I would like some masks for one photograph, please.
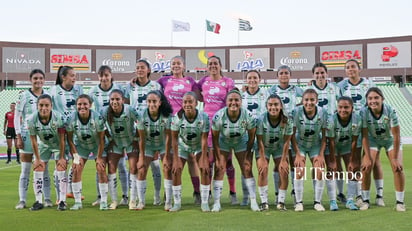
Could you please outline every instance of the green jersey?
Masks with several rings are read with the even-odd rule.
[[[337,101],[341,95],[341,92],[339,88],[335,83],[327,83],[325,87],[322,89],[317,86],[315,82],[313,82],[311,86],[308,87],[308,89],[314,89],[318,94],[318,106],[324,108],[328,114],[329,115],[333,115],[337,108]]]
[[[58,112],[53,110],[51,113],[50,120],[46,123],[41,123],[38,112],[34,114],[29,121],[30,126],[29,127],[30,135],[37,136],[40,143],[42,145],[58,148],[60,143],[58,129],[64,128],[63,115]]]
[[[255,117],[253,118],[257,118],[261,115],[266,111],[266,102],[269,95],[268,91],[267,90],[259,87],[257,92],[253,94],[251,94],[247,91],[242,93],[242,106],[243,108],[247,108],[252,114]]]
[[[299,147],[304,147],[306,148],[318,145],[319,147],[321,144],[322,135],[321,133],[323,128],[326,128],[327,117],[327,113],[321,107],[317,106],[315,115],[310,119],[306,114],[303,105],[296,107],[293,113],[293,119],[294,127],[296,127],[296,139],[298,143]]]
[[[362,77],[360,80],[359,84],[354,85],[348,80],[350,79],[345,79],[338,83],[338,85],[341,90],[343,96],[347,96],[352,98],[354,105],[354,111],[360,111],[362,107],[366,104],[366,97],[365,95],[368,90],[370,87],[374,87],[375,85],[372,80],[368,80],[368,79]]]
[[[352,114],[348,122],[345,124],[341,121],[340,116],[335,112],[328,120],[326,132],[326,136],[329,137],[334,138],[336,145],[341,146],[350,146],[352,141],[352,136],[360,136],[361,133],[362,123],[360,115],[357,113],[352,113]]]
[[[394,127],[399,126],[399,119],[396,110],[387,104],[383,104],[382,112],[380,117],[375,117],[370,110],[369,107],[363,107],[361,111],[362,125],[363,128],[367,128],[368,130],[369,137],[378,140],[389,140],[393,138],[393,136],[391,132],[391,128]]]
[[[15,126],[16,134],[20,134],[22,129],[23,130],[28,131],[29,127],[28,119],[36,113],[37,113],[37,102],[38,96],[34,95],[30,88],[20,93],[18,101],[16,103],[15,111],[18,112],[15,116],[17,115],[21,115],[22,119],[22,123],[20,127],[19,126]],[[43,94],[47,94],[47,93],[44,89],[42,93]]]
[[[272,124],[269,118],[269,113],[267,112],[260,116],[257,122],[257,126],[256,135],[262,135],[265,150],[271,149],[270,150],[282,149],[284,142],[284,136],[293,134],[293,123],[292,119],[288,119],[287,123],[282,126],[280,125],[280,121],[276,124]]]
[[[108,106],[110,101],[110,94],[114,89],[120,90],[124,93],[124,90],[120,85],[116,83],[112,83],[111,87],[107,90],[103,90],[100,86],[100,84],[95,86],[91,88],[88,94],[93,99],[93,103],[95,110],[96,111],[100,113],[104,107]]]
[[[141,86],[136,83],[135,87],[130,85],[130,84],[127,85],[125,91],[125,97],[130,99],[130,105],[138,111],[140,112],[144,111],[145,108],[147,108],[147,100],[146,100],[148,92],[152,91],[153,90],[161,90],[161,85],[158,83],[154,81],[149,80],[145,85]]]
[[[137,130],[144,130],[146,136],[145,145],[153,149],[157,149],[157,148],[161,149],[165,147],[165,139],[166,137],[165,130],[170,129],[170,123],[171,117],[164,117],[161,113],[156,120],[151,117],[147,109],[140,113],[140,117],[137,123]]]
[[[296,86],[290,85],[286,88],[284,89],[282,88],[278,85],[273,85],[269,90],[269,94],[275,94],[279,95],[282,100],[285,113],[289,116],[291,116],[293,110],[298,102],[296,97],[302,97],[303,93],[303,92],[302,88]]]
[[[63,114],[65,121],[66,122],[71,115],[72,113],[76,111],[76,99],[77,99],[79,95],[83,94],[83,90],[81,86],[79,85],[75,85],[69,90],[64,89],[61,85],[55,85],[51,87],[50,92],[50,96],[52,97],[53,109]]]

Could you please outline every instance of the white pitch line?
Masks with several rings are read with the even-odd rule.
[[[0,170],[11,168],[16,167],[21,165],[10,165],[12,166],[1,167]]]

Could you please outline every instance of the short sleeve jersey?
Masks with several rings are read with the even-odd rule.
[[[165,130],[170,129],[170,122],[171,118],[169,117],[164,117],[164,116],[160,114],[156,120],[152,119],[147,109],[140,113],[139,121],[138,119],[137,124],[137,129],[140,130],[144,130],[144,131],[146,135],[145,145],[151,147],[153,150],[157,147],[164,147],[165,145],[165,140],[166,136],[165,134]]]
[[[333,115],[337,108],[337,101],[341,95],[340,89],[339,89],[335,83],[327,83],[325,87],[322,89],[317,86],[316,83],[313,83],[312,86],[309,86],[308,89],[310,88],[315,90],[318,94],[318,106],[322,107],[323,108],[327,111],[328,115]]]
[[[130,105],[139,112],[140,112],[147,108],[147,93],[153,90],[161,90],[161,88],[160,84],[154,81],[149,80],[145,85],[141,86],[140,85],[136,83],[135,87],[130,85],[130,84],[127,85],[125,91],[125,97],[130,99]]]
[[[51,98],[52,96],[53,109],[63,114],[65,122],[66,122],[71,115],[72,113],[76,111],[76,99],[77,99],[79,95],[83,94],[83,90],[81,86],[79,85],[75,85],[69,90],[64,89],[61,85],[55,85],[51,87],[50,92]]]
[[[303,105],[296,107],[293,113],[293,119],[294,127],[296,127],[296,139],[299,146],[306,147],[311,147],[315,145],[320,145],[322,136],[321,135],[322,128],[326,128],[327,114],[321,107],[317,106],[316,109],[316,114],[310,119],[306,114]]]
[[[341,121],[340,116],[336,113],[333,114],[333,115],[329,117],[329,120],[327,125],[326,136],[328,137],[335,138],[335,143],[340,146],[344,146],[351,145],[353,135],[354,136],[359,136],[361,133],[362,126],[362,122],[359,114],[357,113],[352,113],[352,114],[348,122],[345,124]]]
[[[243,92],[242,97],[242,106],[243,108],[247,108],[252,114],[256,119],[266,111],[266,102],[269,95],[267,90],[263,88],[258,88],[258,91],[253,94],[252,94],[248,91]]]
[[[368,79],[362,77],[359,83],[355,85],[352,84],[349,80],[350,79],[345,79],[338,83],[338,86],[341,90],[343,96],[347,96],[352,98],[354,105],[354,111],[360,111],[362,107],[366,104],[366,96],[365,98],[366,93],[370,87],[374,87],[375,85],[372,80],[368,80]]]
[[[269,149],[273,150],[278,149],[283,147],[284,141],[284,136],[293,134],[293,123],[292,119],[288,119],[287,123],[282,126],[280,121],[276,124],[272,124],[269,118],[269,113],[267,112],[260,116],[257,122],[257,126],[256,135],[261,135],[265,149]]]
[[[21,129],[28,130],[28,119],[34,115],[37,111],[37,102],[38,96],[35,95],[31,90],[31,88],[20,93],[18,101],[16,102],[16,106],[15,110],[21,113],[22,119]],[[49,93],[44,90],[43,90],[42,94],[47,94]],[[19,133],[20,129],[21,128],[16,128],[16,132]]]
[[[302,88],[296,86],[290,85],[286,88],[284,89],[282,88],[278,85],[274,85],[268,90],[269,94],[275,94],[279,95],[282,100],[284,107],[285,113],[289,116],[291,116],[293,110],[296,106],[297,102],[297,97],[302,97],[303,93],[303,92]]]
[[[29,122],[30,126],[29,129],[30,135],[37,136],[40,141],[40,144],[43,144],[49,146],[55,147],[59,145],[59,138],[58,129],[64,127],[63,116],[63,115],[58,112],[53,110],[51,114],[50,120],[46,123],[42,123],[39,118],[39,114],[38,113],[34,114],[31,118]]]
[[[103,108],[109,105],[110,101],[110,94],[114,89],[121,90],[124,94],[124,89],[118,84],[117,83],[113,83],[111,87],[107,90],[103,90],[100,86],[100,84],[92,87],[89,92],[89,96],[93,99],[93,103],[95,110],[95,111],[100,113]]]
[[[391,132],[391,128],[394,127],[399,126],[399,119],[396,110],[387,104],[383,104],[382,114],[378,117],[375,116],[368,107],[363,107],[361,111],[362,123],[362,128],[368,128],[369,137],[373,138],[377,140],[390,140],[393,136]]]

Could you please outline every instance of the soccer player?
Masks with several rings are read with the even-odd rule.
[[[57,75],[55,85],[51,87],[50,91],[50,95],[52,98],[53,106],[54,110],[55,110],[63,115],[64,122],[66,126],[72,113],[76,111],[75,101],[79,95],[83,94],[83,88],[79,85],[75,85],[76,79],[76,74],[72,66],[60,66],[57,72]],[[68,182],[68,186],[67,191],[68,193],[67,198],[73,198],[71,183],[72,175],[72,170],[70,167],[69,171]],[[54,175],[56,185],[57,183],[57,171],[55,168]],[[68,154],[69,150],[68,145],[65,150],[67,151],[66,157],[67,161],[69,158]],[[60,195],[60,193],[56,191],[56,196]],[[55,189],[58,189],[57,184]],[[60,200],[60,198],[57,199]]]
[[[312,72],[314,79],[308,89],[313,89],[317,92],[318,96],[318,106],[324,109],[327,113],[328,117],[332,116],[336,110],[337,101],[341,94],[340,90],[335,83],[328,82],[328,78],[327,67],[322,63],[315,63],[312,69]],[[337,182],[334,177],[328,175],[328,179],[326,179],[326,183],[328,195],[330,200],[330,211],[337,211],[338,207],[336,201],[336,188]],[[336,164],[337,166],[335,155],[329,155],[329,145],[327,139],[327,144],[325,150],[325,159],[327,167],[331,171],[337,171],[341,172],[343,168],[336,169]],[[339,197],[342,202],[346,203],[346,199],[343,193],[343,180],[338,180],[339,192]]]
[[[283,65],[277,68],[277,72],[278,82],[280,83],[274,85],[268,90],[269,94],[276,94],[280,96],[282,100],[283,104],[283,109],[288,116],[292,116],[292,111],[296,106],[298,102],[298,97],[302,97],[303,92],[302,88],[290,84],[290,79],[292,75],[291,69],[287,65]],[[293,166],[294,160],[294,155],[290,148],[289,152],[290,168],[290,172],[292,184],[292,188],[291,195],[296,204],[294,185],[293,181],[295,178],[295,174]],[[279,184],[279,174],[276,172],[274,172],[273,175],[275,186]],[[278,191],[274,193],[278,196]]]
[[[10,111],[5,113],[4,128],[4,135],[6,136],[7,144],[7,157],[8,159],[6,163],[7,164],[11,163],[12,142],[14,142],[16,154],[16,161],[19,165],[20,164],[20,160],[19,151],[16,144],[16,134],[14,125],[14,121],[16,102],[15,104],[14,102],[10,104]]]
[[[118,84],[113,81],[112,72],[111,68],[105,65],[99,66],[98,72],[99,84],[95,86],[90,89],[89,94],[92,99],[94,107],[96,112],[101,113],[104,107],[109,106],[109,96],[113,89],[117,89],[123,91],[123,88]],[[128,205],[129,178],[127,170],[125,157],[124,156],[119,159],[118,165],[118,170],[120,182],[121,182],[122,198],[119,205]],[[98,195],[96,200],[91,204],[94,206],[100,204],[101,195],[99,189],[99,177],[96,171],[96,183]]]
[[[136,66],[136,72],[135,70],[136,77],[132,79],[131,83],[126,86],[125,93],[125,97],[130,99],[130,104],[136,110],[140,113],[146,110],[147,106],[147,95],[149,91],[155,90],[159,90],[162,88],[158,82],[150,80],[151,68],[150,64],[147,60],[143,59],[138,59]],[[160,158],[158,154],[156,154],[153,159],[150,165],[151,167],[155,191],[154,194],[154,205],[161,205],[160,193],[161,187],[161,177],[160,162]]]
[[[258,119],[256,133],[258,146],[258,150],[256,153],[256,159],[259,176],[258,177],[258,188],[261,200],[261,205],[260,207],[262,211],[269,209],[268,196],[268,167],[271,155],[275,163],[274,171],[279,174],[280,180],[280,188],[275,188],[278,193],[277,209],[281,211],[286,211],[285,200],[288,183],[289,166],[288,159],[289,149],[292,133],[293,135],[293,120],[291,119],[284,113],[282,100],[279,95],[272,94],[267,98],[266,103],[267,112],[261,114]]]
[[[339,155],[343,159],[347,173],[348,179],[339,178],[348,181],[346,207],[351,210],[358,210],[358,208],[355,204],[354,201],[356,194],[357,186],[356,175],[353,175],[354,169],[359,169],[359,166],[355,166],[360,163],[356,161],[357,141],[361,131],[362,122],[359,114],[353,111],[353,102],[351,97],[343,96],[338,99],[337,110],[329,119],[327,126],[326,135],[328,137],[330,148],[330,154],[333,156]]]
[[[20,93],[15,109],[14,124],[17,140],[16,146],[20,149],[21,157],[21,171],[19,179],[19,202],[15,208],[18,209],[22,209],[26,207],[27,194],[33,157],[33,151],[29,131],[29,125],[28,120],[37,110],[37,100],[39,96],[45,93],[43,87],[45,79],[45,75],[43,71],[39,69],[33,69],[29,76],[32,87]],[[50,193],[50,178],[48,168],[46,165],[43,178],[44,207],[52,207],[53,205]]]
[[[149,164],[152,162],[155,156],[160,155],[163,162],[164,184],[166,199],[164,209],[165,211],[169,211],[172,207],[172,176],[171,172],[172,160],[172,155],[170,152],[170,117],[172,112],[172,108],[167,99],[162,92],[158,90],[148,92],[147,97],[147,109],[140,113],[140,115],[137,124],[138,133],[140,138],[139,145],[139,158],[137,166],[138,170],[137,183],[137,192],[139,201],[135,209],[140,210],[144,209],[145,205],[146,181],[147,172]]]
[[[229,154],[233,152],[237,159],[247,187],[249,192],[249,196],[252,211],[260,211],[259,207],[256,201],[255,182],[252,171],[253,155],[253,146],[255,138],[256,126],[256,120],[248,110],[242,107],[241,93],[237,90],[232,90],[227,94],[226,101],[226,107],[222,108],[214,115],[212,123],[213,143],[215,154],[216,163],[215,164],[215,172],[213,185],[214,195],[214,203],[211,212],[219,212],[221,209],[221,205],[220,200],[223,187],[223,178]]]
[[[200,95],[200,91],[197,84],[193,78],[189,76],[184,76],[185,68],[184,58],[181,56],[176,56],[171,59],[171,75],[164,76],[159,79],[158,82],[161,86],[163,92],[167,98],[172,107],[173,111],[173,115],[182,110],[182,100],[185,93],[192,91],[197,95],[198,99]],[[195,204],[200,204],[201,200],[200,193],[200,181],[199,177],[197,161],[194,155],[191,155],[187,160],[192,183],[194,190],[193,195],[195,199]]]
[[[403,170],[403,156],[400,138],[400,130],[399,119],[395,109],[384,102],[384,97],[382,91],[376,87],[370,87],[366,94],[367,106],[363,107],[361,112],[362,124],[362,144],[366,154],[363,156],[361,169],[363,174],[362,185],[362,196],[363,202],[359,210],[365,210],[369,209],[371,172],[377,157],[381,148],[384,148],[389,159],[394,177],[395,192],[396,200],[396,211],[401,212],[407,211],[404,204],[404,198],[405,176]]]
[[[113,89],[109,96],[109,106],[104,108],[102,114],[101,114],[105,120],[107,129],[106,135],[109,141],[108,145],[106,147],[108,162],[108,188],[112,201],[108,208],[112,210],[116,209],[118,205],[118,201],[116,185],[117,184],[116,175],[119,160],[126,154],[128,156],[130,179],[130,195],[129,208],[134,206],[132,201],[136,196],[136,176],[137,170],[136,165],[138,158],[138,138],[135,126],[138,117],[138,113],[134,108],[127,104],[124,104],[124,95],[123,91],[117,89]]]
[[[223,76],[222,67],[222,63],[219,57],[215,56],[208,57],[207,67],[209,72],[209,76],[203,77],[198,83],[201,94],[200,101],[202,101],[204,106],[203,111],[208,114],[209,118],[210,124],[212,124],[212,119],[215,113],[222,108],[225,107],[225,99],[228,92],[234,88],[234,81],[230,78]],[[232,156],[231,152],[228,158],[226,169],[226,172],[228,179],[230,190],[229,196],[231,201],[231,204],[234,205],[238,204],[236,193],[235,180],[235,170],[233,165]],[[213,171],[214,157],[215,156],[213,148],[212,139],[212,131],[210,131],[208,139],[209,153],[208,152],[211,171]]]
[[[201,205],[201,209],[204,213],[210,211],[208,201],[210,186],[210,172],[207,154],[207,140],[210,127],[208,115],[204,112],[196,109],[197,105],[197,95],[191,91],[184,94],[183,99],[183,111],[173,117],[171,125],[171,139],[173,154],[173,164],[172,169],[174,206],[169,211],[173,212],[181,210],[181,202],[182,182],[181,178],[183,169],[186,162],[189,158],[195,159],[200,167],[202,181],[200,187]]]
[[[51,96],[45,94],[38,96],[37,107],[38,113],[35,113],[28,121],[33,152],[35,156],[35,159],[33,163],[33,187],[36,201],[31,208],[32,211],[43,209],[42,197],[44,172],[53,153],[56,160],[57,182],[60,201],[59,200],[57,209],[61,211],[66,210],[66,198],[67,178],[66,173],[67,161],[64,154],[65,145],[64,128],[63,115],[52,109],[53,105]]]
[[[296,197],[295,211],[303,211],[303,199],[305,172],[306,155],[308,155],[311,161],[314,171],[315,188],[314,203],[314,209],[317,211],[325,211],[321,201],[324,187],[323,170],[325,166],[324,153],[326,142],[325,129],[327,114],[321,107],[317,106],[318,100],[318,96],[315,90],[311,89],[307,89],[303,94],[302,101],[303,105],[299,106],[294,110],[293,115],[294,124],[292,140],[292,145],[297,148],[294,164],[295,170],[295,177],[294,182]]]
[[[338,85],[342,92],[342,96],[347,96],[352,98],[354,105],[354,112],[359,113],[362,107],[366,104],[366,99],[365,95],[367,91],[370,87],[376,87],[372,80],[369,80],[360,76],[361,69],[360,65],[358,61],[354,59],[348,59],[345,64],[345,71],[347,78],[338,83]],[[377,194],[375,203],[379,206],[385,206],[383,198],[383,173],[380,160],[378,154],[373,170],[376,190]],[[358,141],[358,147],[356,155],[356,160],[359,164],[355,165],[360,167],[362,145],[361,136],[359,136]],[[359,182],[357,190],[357,199],[356,203],[359,207],[362,202],[361,192],[360,188],[361,186]],[[360,169],[356,169],[353,171],[360,171]]]
[[[75,203],[69,210],[77,210],[82,209],[82,203],[81,199],[82,191],[82,173],[90,154],[93,153],[93,157],[96,161],[96,167],[99,177],[99,187],[102,197],[101,196],[100,210],[107,210],[107,199],[108,187],[106,171],[106,152],[103,155],[105,143],[105,125],[102,116],[98,113],[92,110],[91,111],[92,101],[89,95],[83,94],[76,99],[77,112],[73,114],[68,122],[67,131],[67,138],[71,152],[73,156],[73,163],[72,167],[73,171],[73,180],[72,184]]]

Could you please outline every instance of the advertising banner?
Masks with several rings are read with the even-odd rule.
[[[362,67],[363,65],[363,61],[362,44],[356,44],[352,45],[347,45],[325,46],[320,46],[320,62],[324,63],[330,70],[334,69],[338,69],[343,70],[345,65],[346,61],[350,59],[354,59],[358,61]]]
[[[367,44],[367,64],[368,69],[372,69],[395,68],[411,68],[411,42],[409,41],[407,42],[403,42],[381,43],[375,43]]]
[[[230,49],[230,70],[238,71],[247,70],[262,70],[270,68],[270,48],[256,48],[254,49]]]
[[[3,52],[2,63],[2,72],[21,73],[27,73],[34,69],[40,69],[45,71],[45,48],[27,48],[7,47],[3,47],[2,52]]]
[[[177,50],[141,50],[141,59],[145,59],[149,61],[151,64],[153,73],[154,72],[161,72],[170,71],[170,59],[181,54],[180,50],[176,49]]]
[[[284,48],[275,48],[274,52],[275,54],[275,59],[274,68],[277,69],[280,65],[285,65],[289,66],[293,70],[311,70],[315,62],[315,47],[288,47]]]
[[[187,70],[196,71],[206,71],[207,69],[207,64],[208,58],[212,56],[216,56],[220,58],[222,63],[222,69],[226,69],[225,56],[225,49],[187,49],[186,52],[185,56],[186,60],[186,68]]]
[[[105,65],[110,66],[111,68],[113,73],[130,73],[135,71],[136,59],[136,50],[117,50],[101,49],[97,49],[96,52],[96,71],[98,70],[100,66]]]
[[[50,72],[56,73],[59,67],[63,65],[69,66],[73,67],[76,72],[91,72],[91,61],[92,63],[91,54],[91,49],[50,49]]]

